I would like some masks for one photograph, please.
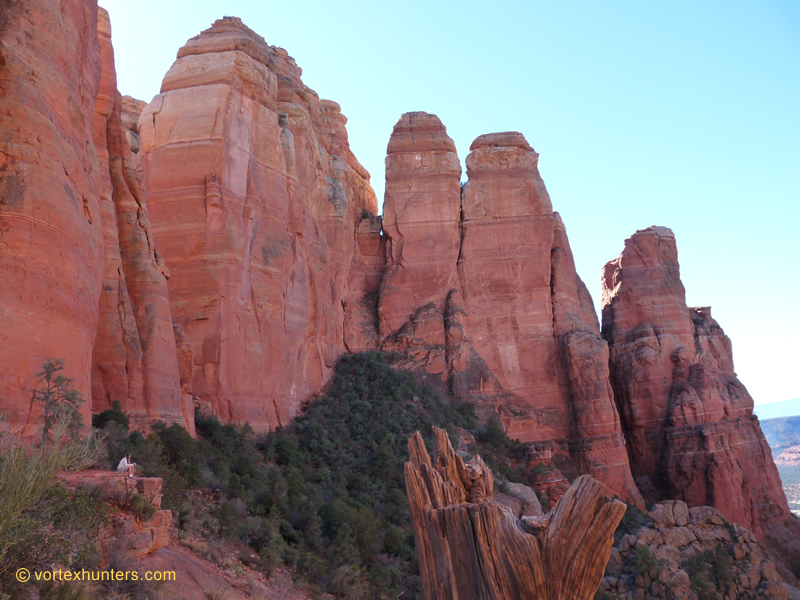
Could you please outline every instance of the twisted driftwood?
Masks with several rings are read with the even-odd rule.
[[[418,431],[411,437],[408,444],[411,459],[405,465],[405,481],[426,600],[590,600],[599,586],[610,555],[614,532],[626,510],[623,503],[603,495],[604,485],[587,475],[578,478],[547,516],[516,518],[506,509],[492,501],[493,481],[491,472],[478,455],[467,464],[454,451],[444,430],[434,428],[434,466]]]

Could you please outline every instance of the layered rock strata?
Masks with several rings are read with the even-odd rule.
[[[103,284],[99,301],[99,321],[93,353],[92,386],[92,406],[95,411],[107,409],[117,400],[128,414],[134,427],[145,428],[153,421],[179,422],[194,431],[193,411],[190,393],[182,393],[167,287],[168,271],[151,235],[146,196],[133,163],[129,133],[123,119],[123,99],[117,90],[110,22],[106,10],[99,8],[98,27],[102,60],[102,78],[95,106],[94,140],[101,163],[100,208],[104,242]]]
[[[461,167],[453,140],[447,134],[445,128],[437,116],[422,112],[405,113],[395,126],[388,145],[386,161],[386,189],[383,210],[383,229],[387,239],[387,262],[383,271],[378,310],[381,334],[384,338],[398,331],[418,308],[428,306],[442,312],[449,291],[453,286],[460,246],[460,190]],[[433,343],[444,346],[444,328],[440,319]]]
[[[31,404],[31,390],[36,384],[35,376],[46,358],[64,358],[66,366],[64,374],[75,379],[75,387],[88,399],[103,266],[103,231],[100,196],[101,165],[92,141],[95,98],[100,87],[101,51],[96,28],[97,14],[96,0],[67,0],[58,4],[46,0],[4,3],[0,20],[0,133],[0,277],[0,405],[11,427],[34,435],[41,410]],[[90,406],[88,402],[83,406],[84,417],[88,420]]]
[[[589,476],[581,476],[547,516],[524,516],[518,519],[505,507],[493,502],[493,481],[491,473],[478,456],[467,464],[452,450],[446,431],[434,427],[434,456],[432,461],[418,431],[409,441],[410,460],[405,465],[406,486],[425,599],[473,598],[498,599],[526,598],[582,600],[592,598],[600,584],[613,542],[613,533],[625,512],[625,504],[602,495],[603,485]]]
[[[403,353],[406,365],[440,375],[454,395],[477,402],[483,415],[499,414],[510,436],[534,444],[533,459],[555,473],[559,468],[571,478],[587,472],[610,486],[615,494],[637,503],[642,501],[630,475],[624,441],[608,377],[608,352],[588,290],[577,275],[563,223],[552,205],[538,170],[538,155],[520,133],[488,134],[475,139],[467,160],[468,182],[460,188],[460,169],[454,145],[437,117],[425,113],[407,113],[397,122],[388,146],[386,201],[383,214],[388,257],[377,301],[382,349]]]
[[[712,505],[728,519],[747,527],[779,553],[787,563],[800,565],[799,523],[790,514],[770,449],[753,412],[753,400],[734,373],[731,344],[707,307],[689,308],[685,301],[685,291],[680,279],[675,235],[665,227],[652,227],[637,232],[627,241],[621,256],[605,266],[603,276],[603,334],[610,346],[611,379],[628,443],[631,469],[642,492],[653,499],[670,498],[682,499],[691,506]]]
[[[224,18],[186,44],[163,81],[161,92],[144,110],[139,121],[142,168],[149,197],[154,236],[171,271],[169,286],[173,317],[182,328],[193,349],[192,392],[224,421],[249,422],[257,431],[287,423],[328,379],[337,358],[344,350],[346,318],[354,347],[370,344],[358,330],[365,320],[370,326],[375,316],[363,308],[364,287],[350,291],[349,284],[369,280],[370,260],[356,256],[363,222],[378,212],[368,174],[349,150],[344,118],[337,103],[321,99],[301,82],[301,70],[283,49],[271,46],[235,18]],[[379,262],[381,246],[364,240]],[[363,277],[350,276],[355,264]]]
[[[0,227],[2,238],[0,265],[4,283],[0,299],[0,361],[3,365],[0,404],[10,427],[32,437],[37,430],[42,408],[31,404],[31,391],[37,384],[35,376],[47,358],[64,359],[66,375],[75,379],[75,387],[87,401],[81,406],[86,424],[91,410],[102,411],[118,399],[136,426],[146,426],[155,419],[192,426],[191,411],[181,394],[164,267],[149,231],[145,196],[132,165],[129,140],[121,121],[121,99],[117,91],[108,15],[92,1],[42,2],[26,5],[11,3],[3,8],[0,39],[3,118],[0,122],[4,144],[0,158]]]

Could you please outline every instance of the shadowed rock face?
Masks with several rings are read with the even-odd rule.
[[[304,402],[328,380],[337,357],[344,351],[345,326],[348,322],[348,340],[354,348],[366,347],[374,313],[362,305],[366,285],[377,285],[369,270],[380,261],[380,240],[371,244],[369,220],[378,211],[367,173],[349,150],[344,117],[336,103],[322,100],[300,81],[301,70],[283,49],[272,47],[235,18],[225,18],[186,44],[164,79],[160,93],[143,111],[139,123],[142,166],[154,225],[153,234],[171,272],[169,288],[173,316],[184,331],[194,351],[192,392],[223,419],[250,423],[257,431],[287,423]],[[359,251],[371,248],[374,255],[365,259]]]
[[[102,411],[118,399],[136,426],[146,426],[155,419],[181,423],[193,430],[191,397],[181,394],[164,267],[150,233],[145,196],[132,163],[129,141],[121,121],[121,99],[117,91],[108,15],[93,2],[60,3],[10,4],[2,9],[2,74],[4,117],[0,219],[3,240],[0,261],[4,284],[0,301],[0,361],[4,366],[0,407],[8,413],[10,426],[30,436],[37,430],[40,408],[30,403],[35,374],[46,358],[61,358],[87,403],[82,406],[87,424],[90,410]]]
[[[434,427],[434,456],[432,462],[418,431],[409,441],[410,458],[405,467],[406,487],[425,597],[429,599],[481,598],[488,600],[510,600],[516,598],[536,598],[544,600],[570,599],[581,600],[592,598],[600,583],[611,552],[614,531],[625,513],[625,504],[601,495],[604,485],[588,476],[579,477],[548,515],[516,518],[509,509],[493,501],[493,482],[491,472],[478,456],[467,464],[452,450],[446,431]]]
[[[130,145],[130,133],[123,121],[123,100],[117,89],[110,25],[107,10],[100,8],[98,22],[102,61],[102,78],[95,108],[94,138],[101,164],[100,204],[104,238],[103,286],[100,294],[98,331],[93,351],[92,388],[92,406],[94,411],[105,410],[118,400],[131,419],[134,427],[145,427],[154,420],[179,423],[194,431],[193,409],[190,392],[181,391],[175,342],[167,288],[168,271],[155,245],[151,232],[145,193],[136,171]]]
[[[606,264],[603,276],[603,334],[610,346],[611,379],[628,443],[631,468],[643,492],[656,499],[674,498],[686,501],[690,506],[713,505],[729,520],[742,524],[777,551],[785,562],[799,564],[800,546],[796,537],[800,530],[797,521],[791,517],[772,456],[756,417],[752,415],[753,400],[734,374],[731,344],[707,307],[687,308],[684,288],[680,280],[675,235],[665,227],[652,227],[637,232],[626,241],[621,257]]]

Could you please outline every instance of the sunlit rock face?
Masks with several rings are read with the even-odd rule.
[[[194,432],[192,397],[189,389],[182,392],[167,287],[168,271],[152,237],[146,196],[137,172],[131,145],[131,132],[125,124],[125,102],[117,90],[109,13],[99,8],[98,26],[102,63],[102,75],[94,114],[94,142],[101,162],[100,203],[104,245],[103,282],[98,307],[98,328],[93,353],[92,380],[92,408],[96,412],[110,408],[116,400],[131,419],[132,427],[145,428],[155,420],[179,423]]]
[[[460,247],[460,188],[461,168],[453,141],[437,116],[426,113],[417,112],[404,114],[395,126],[387,148],[386,169],[386,191],[383,209],[383,226],[387,241],[387,263],[383,273],[379,307],[381,335],[385,337],[397,332],[418,308],[431,305],[442,311],[449,291],[453,286]],[[438,335],[443,344],[444,330],[441,326]]]
[[[651,497],[680,499],[692,506],[709,505],[718,508],[727,519],[744,525],[782,555],[784,561],[797,563],[800,553],[798,521],[791,517],[771,452],[752,409],[754,401],[734,373],[731,342],[713,318],[709,307],[687,308],[679,268],[675,235],[669,228],[653,226],[637,232],[627,240],[621,256],[605,265],[603,276],[603,335],[609,341],[611,380],[628,442],[632,471],[643,492]]]
[[[143,111],[139,123],[142,168],[149,199],[154,237],[171,272],[169,286],[172,314],[193,347],[192,393],[224,420],[250,423],[257,431],[287,423],[299,411],[301,403],[320,390],[344,348],[346,318],[354,331],[369,317],[362,307],[370,261],[363,258],[359,243],[362,222],[378,212],[368,174],[349,151],[344,117],[336,103],[321,99],[301,82],[301,70],[283,49],[270,46],[236,18],[225,18],[185,44],[163,82],[161,91]],[[367,333],[350,335],[352,346],[369,345]]]
[[[536,444],[536,456],[574,476],[588,472],[610,486],[616,494],[639,503],[641,499],[630,475],[625,445],[608,378],[608,353],[588,291],[577,275],[562,220],[554,210],[538,169],[538,155],[521,134],[512,132],[483,135],[476,139],[466,160],[468,180],[462,187],[460,166],[454,145],[438,117],[425,113],[407,113],[396,123],[387,150],[387,188],[383,214],[388,257],[378,297],[381,348],[404,355],[404,364],[441,377],[453,394],[476,402],[483,415],[498,414],[511,437]]]
[[[97,307],[103,272],[103,233],[100,198],[101,164],[92,140],[95,100],[100,87],[101,49],[96,29],[97,5],[91,0],[66,0],[58,4],[42,0],[3,4],[0,34],[0,138],[4,141],[0,153],[0,410],[7,415],[7,426],[34,435],[41,408],[31,403],[31,390],[36,384],[35,376],[46,358],[64,359],[66,375],[75,378],[75,387],[89,398],[92,354],[98,320]],[[84,418],[89,418],[90,402],[83,405]]]

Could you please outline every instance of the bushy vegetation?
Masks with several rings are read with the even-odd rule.
[[[615,531],[615,544],[618,544],[622,537],[629,534],[634,534],[643,526],[649,523],[650,520],[646,513],[633,504],[626,502],[627,507],[622,519],[617,527]]]
[[[661,566],[661,562],[652,552],[649,547],[644,546],[636,549],[633,559],[632,566],[633,573],[637,575],[649,575],[653,569]]]
[[[726,589],[733,583],[734,577],[732,568],[733,561],[725,546],[719,543],[714,550],[706,550],[690,557],[684,562],[683,567],[689,575],[692,589],[697,595],[700,600],[716,600],[723,597],[721,590]]]
[[[53,486],[46,491],[29,507],[14,520],[5,537],[5,551],[2,580],[12,580],[17,569],[23,567],[33,570],[45,570],[55,565],[77,570],[97,568],[100,558],[100,552],[97,546],[97,538],[101,526],[106,523],[108,516],[108,505],[85,491],[72,492],[58,486]]]
[[[337,364],[331,389],[290,425],[259,437],[247,426],[224,425],[212,417],[196,413],[197,441],[179,426],[156,424],[149,435],[128,431],[125,415],[117,406],[96,416],[94,422],[108,434],[108,464],[111,469],[126,452],[131,452],[143,475],[164,477],[164,506],[173,510],[180,530],[190,544],[212,561],[219,557],[214,545],[233,540],[247,546],[241,560],[270,574],[280,565],[291,566],[303,580],[341,598],[420,597],[420,583],[416,572],[414,544],[403,485],[403,465],[407,457],[407,439],[419,429],[429,444],[433,425],[446,428],[455,440],[455,426],[472,430],[485,440],[490,454],[501,456],[517,446],[493,425],[478,431],[472,405],[448,403],[412,375],[394,370],[385,354],[367,353],[343,356]]]
[[[100,441],[95,435],[81,436],[82,424],[78,408],[84,400],[73,386],[73,381],[60,373],[64,366],[63,360],[47,360],[37,375],[38,385],[32,393],[32,401],[42,403],[44,420],[38,445],[31,447],[14,434],[0,435],[0,585],[10,581],[16,568],[22,566],[32,569],[39,566],[56,564],[81,566],[91,566],[99,558],[95,542],[98,529],[103,519],[102,505],[86,494],[68,492],[54,485],[56,473],[60,471],[77,471],[94,464],[100,457]]]
[[[417,598],[422,597],[403,479],[409,437],[419,429],[429,447],[433,425],[445,428],[455,443],[458,427],[471,431],[478,443],[469,452],[479,452],[502,480],[530,482],[527,470],[509,465],[525,461],[526,446],[508,439],[499,420],[490,420],[479,429],[472,404],[446,402],[412,375],[392,369],[391,358],[378,352],[344,356],[338,361],[331,388],[324,397],[311,403],[305,413],[286,427],[258,437],[249,426],[226,425],[202,413],[195,413],[196,440],[181,426],[155,423],[150,433],[130,431],[130,422],[119,403],[93,417],[93,426],[105,440],[105,464],[113,470],[123,455],[131,452],[139,474],[164,479],[162,507],[172,510],[183,543],[224,567],[233,547],[242,563],[271,575],[277,567],[286,566],[310,586],[340,598]],[[4,567],[55,564],[89,568],[99,559],[94,543],[109,506],[108,499],[52,487],[55,471],[87,462],[79,459],[54,459],[53,449],[89,448],[78,438],[71,407],[79,406],[80,397],[59,393],[72,384],[58,373],[62,364],[55,361],[40,374],[44,401],[51,401],[48,414],[58,415],[43,436],[42,457],[29,453],[27,463],[16,450],[4,452],[0,493],[4,497],[17,488],[10,478],[28,482],[36,468],[45,474],[35,489],[8,511],[0,501],[0,542],[6,538]],[[126,500],[126,507],[142,519],[150,519],[156,508],[136,494]],[[58,588],[47,593],[68,597],[75,590]],[[67,509],[79,511],[79,518],[67,519]],[[14,525],[3,533],[3,517]],[[36,534],[49,524],[49,537]]]

